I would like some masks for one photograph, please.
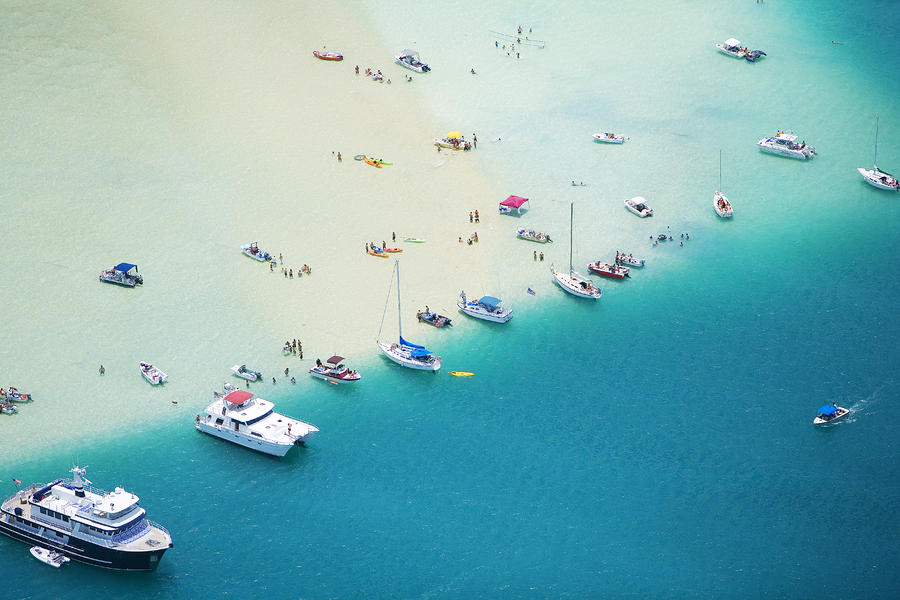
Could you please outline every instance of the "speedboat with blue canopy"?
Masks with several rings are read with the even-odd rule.
[[[378,338],[376,342],[380,350],[391,360],[405,367],[420,370],[425,370],[436,372],[441,368],[442,359],[435,356],[423,346],[406,341],[402,336],[402,323],[400,307],[399,261],[395,260],[395,271],[397,279],[398,303],[398,319],[399,341],[394,343],[382,342],[380,339],[387,307],[386,303]]]
[[[832,405],[826,405],[820,408],[816,417],[813,422],[813,424],[825,424],[836,420],[850,413],[850,410],[844,407],[840,407],[833,403]]]
[[[460,300],[457,305],[461,311],[473,317],[489,321],[501,323],[506,323],[512,318],[513,314],[512,309],[500,306],[501,299],[491,296],[484,296],[476,300],[468,300],[463,290],[460,295]]]
[[[142,276],[138,274],[137,266],[133,264],[123,262],[101,272],[99,276],[100,281],[106,282],[133,288],[137,285],[142,285],[143,281]]]

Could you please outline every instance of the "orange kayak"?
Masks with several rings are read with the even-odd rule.
[[[375,160],[375,159],[368,157],[365,158],[365,163],[375,167],[378,168],[382,168],[382,165]]]
[[[403,252],[403,248],[384,248],[384,252],[391,253],[396,253]]]
[[[383,252],[376,252],[372,250],[367,251],[370,255],[380,257],[387,258],[387,254]]]

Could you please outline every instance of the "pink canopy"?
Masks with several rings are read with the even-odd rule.
[[[506,206],[513,208],[518,209],[525,203],[529,200],[527,198],[511,195],[505,200],[500,203],[501,205]]]
[[[521,215],[521,207],[528,202],[527,198],[512,195],[500,203],[499,209],[501,213],[510,213],[514,210]]]
[[[253,397],[253,394],[247,391],[242,390],[238,390],[230,393],[225,397],[225,401],[236,406],[239,405]]]

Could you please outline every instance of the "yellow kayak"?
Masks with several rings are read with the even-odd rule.
[[[454,371],[450,371],[450,374],[457,377],[467,377],[472,376],[475,374],[471,372]]]

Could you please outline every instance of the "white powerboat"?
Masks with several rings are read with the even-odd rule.
[[[34,546],[30,548],[30,553],[37,559],[53,567],[57,568],[71,561],[69,558],[63,555],[58,552],[49,550],[39,546]]]
[[[100,281],[133,288],[137,285],[142,285],[143,281],[142,277],[138,272],[136,265],[129,263],[120,263],[112,267],[103,271],[99,275]]]
[[[630,211],[638,216],[643,218],[652,216],[653,210],[645,204],[645,199],[639,196],[633,198],[624,200],[624,206]]]
[[[256,381],[262,378],[261,372],[255,371],[246,367],[246,365],[234,365],[231,369],[234,375],[248,381]]]
[[[616,258],[616,263],[622,265],[628,265],[634,267],[643,267],[645,264],[645,259],[637,258],[630,255],[626,255],[623,253],[617,253]]]
[[[875,150],[872,170],[861,167],[857,169],[866,182],[875,187],[881,189],[896,191],[900,188],[900,183],[897,178],[886,172],[880,170],[877,166],[877,152],[878,130],[878,118],[876,115],[875,140]]]
[[[613,144],[623,144],[626,138],[622,135],[618,135],[611,132],[605,132],[603,133],[599,133],[593,134],[593,139],[597,142]]]
[[[441,368],[442,361],[440,357],[435,356],[423,346],[408,342],[402,336],[402,321],[400,311],[400,296],[399,263],[395,258],[395,273],[397,278],[398,304],[398,322],[399,338],[398,342],[391,343],[378,340],[376,342],[381,352],[391,360],[402,366],[418,370],[424,370],[436,372]],[[384,316],[381,323],[383,329]],[[379,333],[379,339],[381,335],[381,327]]]
[[[595,261],[587,265],[588,271],[605,277],[617,279],[630,278],[630,268],[627,267],[600,261]]]
[[[602,291],[586,278],[575,272],[572,265],[573,229],[573,203],[570,203],[570,260],[568,273],[564,273],[556,270],[553,264],[549,267],[555,282],[565,291],[575,296],[594,299],[599,299]]]
[[[396,62],[405,67],[414,71],[421,73],[431,71],[428,65],[420,60],[418,52],[411,49],[404,49],[400,54],[395,57]]]
[[[833,405],[826,405],[819,409],[817,415],[813,421],[813,424],[823,424],[832,422],[850,413],[849,409],[832,404]]]
[[[240,246],[242,253],[255,260],[262,262],[269,262],[274,260],[274,257],[269,253],[258,248],[257,242],[254,242]]]
[[[335,355],[326,360],[324,363],[319,359],[316,360],[316,366],[310,369],[309,373],[313,376],[335,384],[358,381],[362,378],[357,371],[351,370],[341,363],[343,357]]]
[[[815,148],[811,146],[806,145],[805,140],[798,144],[796,141],[798,136],[792,132],[788,131],[778,131],[776,136],[759,140],[757,144],[760,150],[765,152],[802,160],[806,160],[812,157],[815,153]]]
[[[144,362],[140,362],[140,367],[143,377],[152,385],[159,385],[167,381],[167,374],[151,364]]]
[[[467,301],[464,290],[460,295],[461,300],[457,304],[460,310],[473,317],[489,321],[501,323],[506,323],[512,318],[513,314],[512,309],[500,306],[501,300],[495,297],[489,296],[483,296],[477,300]]]
[[[274,412],[272,402],[255,397],[250,391],[234,390],[217,398],[207,407],[204,416],[197,415],[195,419],[195,428],[200,431],[257,451],[276,456],[283,456],[295,445],[301,445],[319,430],[316,426]]]
[[[747,49],[742,47],[741,42],[734,38],[730,38],[721,43],[715,44],[716,48],[723,53],[736,58],[744,58],[747,53]]]

